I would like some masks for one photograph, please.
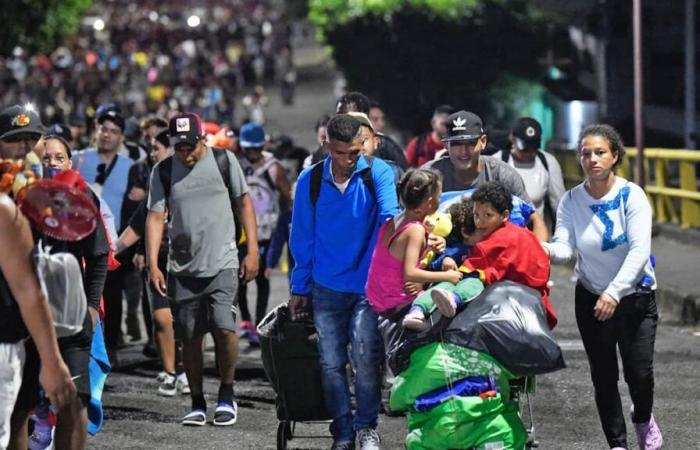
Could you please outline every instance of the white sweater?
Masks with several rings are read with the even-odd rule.
[[[652,279],[652,289],[656,288],[654,271],[650,263],[652,212],[645,193],[639,186],[620,177],[616,177],[613,187],[606,195],[596,200],[586,190],[582,183],[564,194],[558,209],[556,229],[551,243],[547,244],[553,262],[565,262],[571,258],[575,249],[577,254],[576,273],[583,286],[590,291],[599,295],[605,292],[619,302],[621,298],[634,292],[639,283],[646,274]]]

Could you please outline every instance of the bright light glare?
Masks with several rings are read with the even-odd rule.
[[[197,15],[193,15],[189,17],[188,16],[187,22],[188,26],[194,28],[200,25],[200,19]]]
[[[36,109],[34,104],[30,102],[26,102],[28,103],[25,103],[24,108],[25,110],[33,112],[36,112]]]
[[[102,31],[105,27],[105,22],[101,19],[96,19],[93,25],[94,30],[98,31]]]
[[[150,21],[155,22],[159,19],[159,15],[158,12],[155,11],[151,11],[148,15]]]

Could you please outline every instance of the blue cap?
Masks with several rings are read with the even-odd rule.
[[[239,135],[240,133],[239,145],[243,148],[254,148],[263,147],[265,143],[265,133],[262,126],[252,123],[247,123],[241,127]]]

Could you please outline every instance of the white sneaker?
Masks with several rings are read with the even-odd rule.
[[[169,397],[175,396],[177,392],[177,386],[176,384],[177,378],[174,376],[166,373],[166,377],[161,383],[158,389],[159,395]]]
[[[162,372],[159,372],[156,378],[158,382],[162,382],[164,381],[168,374],[168,373],[164,371],[160,371]]]
[[[176,387],[177,393],[184,395],[188,395],[191,393],[186,375],[184,372],[176,376]]]
[[[370,428],[366,428],[359,431],[358,438],[360,446],[360,450],[378,450],[381,448],[379,447],[381,440],[376,430]]]

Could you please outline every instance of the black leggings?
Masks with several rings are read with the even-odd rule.
[[[259,263],[259,271],[255,281],[257,287],[256,318],[255,325],[259,324],[266,315],[270,292],[270,281],[266,278],[264,273],[266,268],[266,259],[269,248],[269,241],[262,241],[258,243],[260,256]],[[247,284],[241,279],[239,279],[238,296],[238,303],[243,321],[251,321],[251,316],[247,302]],[[247,247],[243,246],[239,248],[240,263],[243,264],[243,260],[247,253]]]
[[[616,348],[619,348],[622,361],[624,377],[629,389],[634,408],[633,422],[640,423],[648,421],[652,411],[654,387],[653,365],[654,347],[658,317],[654,292],[630,295],[622,298],[612,318],[603,322],[595,319],[593,308],[599,296],[590,292],[578,283],[575,292],[575,311],[577,323],[588,358],[595,392],[595,399],[603,430],[610,447],[627,447],[625,420],[617,383],[619,378]]]

